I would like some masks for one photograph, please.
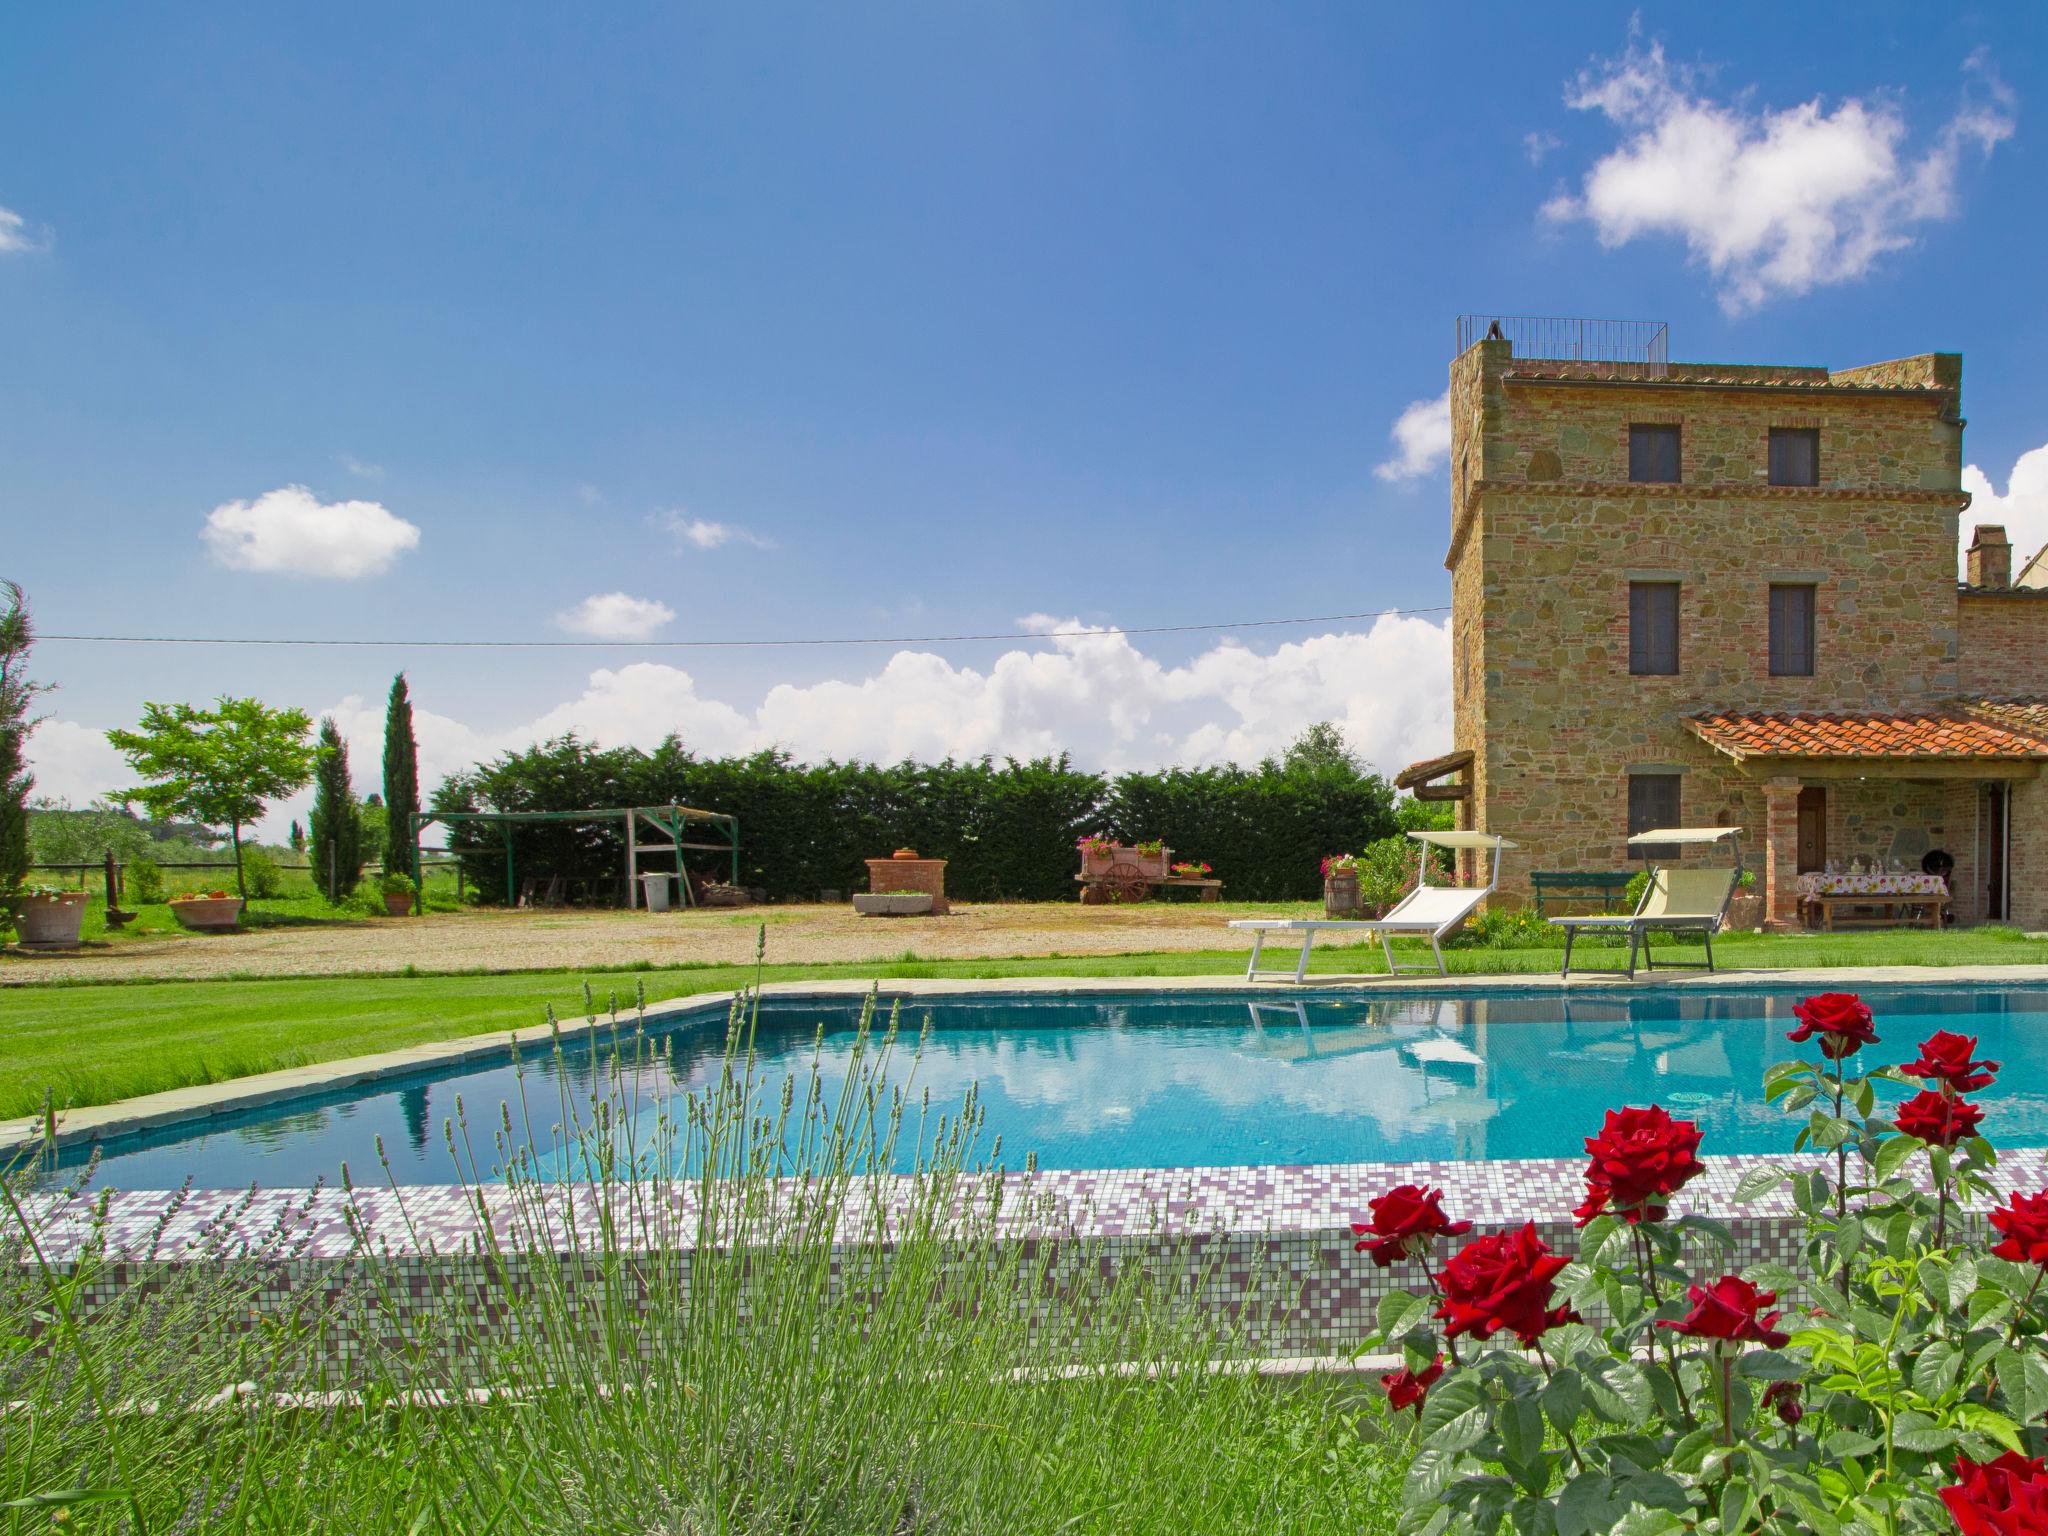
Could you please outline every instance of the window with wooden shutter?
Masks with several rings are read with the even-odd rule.
[[[1773,428],[1769,430],[1768,447],[1769,483],[1774,485],[1818,486],[1818,430],[1807,428]]]
[[[1635,773],[1628,778],[1628,830],[1630,837],[1645,831],[1674,828],[1682,825],[1680,795],[1682,775],[1662,773]],[[1681,851],[1676,845],[1646,845],[1631,849],[1637,857],[1661,861],[1678,859]]]
[[[1634,675],[1675,675],[1679,672],[1678,621],[1680,585],[1675,582],[1632,582],[1629,589],[1630,605],[1630,672]]]
[[[1680,481],[1680,428],[1676,425],[1631,425],[1629,441],[1629,479],[1638,483],[1676,483]]]
[[[1772,584],[1769,589],[1769,673],[1774,676],[1813,676],[1815,671],[1815,629],[1816,587],[1810,584]]]

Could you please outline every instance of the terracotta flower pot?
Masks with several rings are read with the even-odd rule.
[[[182,927],[194,931],[231,931],[237,927],[244,907],[243,901],[236,897],[207,897],[168,902],[169,909]]]
[[[65,892],[53,895],[30,895],[23,898],[16,921],[17,934],[23,948],[40,950],[73,948],[80,944],[86,897],[84,892]]]
[[[917,850],[910,848],[899,848],[891,855],[896,860],[914,860],[919,857]]]
[[[400,891],[388,891],[383,893],[383,901],[387,915],[398,917],[409,915],[413,909],[414,899],[413,893]]]

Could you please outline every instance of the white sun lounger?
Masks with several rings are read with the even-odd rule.
[[[1625,933],[1630,940],[1626,967],[1579,967],[1580,973],[1635,975],[1639,954],[1645,969],[1657,969],[1649,941],[1653,932],[1673,936],[1697,932],[1706,948],[1705,963],[1664,961],[1665,969],[1715,969],[1711,939],[1718,932],[1743,871],[1738,828],[1737,827],[1656,829],[1629,837],[1630,846],[1644,851],[1649,878],[1635,913],[1624,915],[1586,915],[1549,918],[1550,924],[1564,928],[1566,940],[1561,976],[1572,975],[1572,946],[1581,931]],[[1717,844],[1725,839],[1731,842],[1734,859],[1730,867],[1683,869],[1651,861],[1647,849],[1658,846],[1688,847]]]
[[[1456,851],[1489,851],[1493,854],[1490,878],[1484,887],[1430,886],[1427,882],[1431,859],[1423,857],[1414,889],[1380,919],[1372,920],[1306,919],[1234,919],[1228,927],[1254,932],[1254,942],[1246,973],[1247,980],[1304,980],[1315,934],[1327,931],[1367,932],[1379,937],[1391,974],[1429,971],[1428,964],[1402,965],[1395,960],[1390,941],[1395,934],[1429,938],[1438,975],[1448,974],[1439,941],[1465,920],[1498,883],[1502,850],[1518,845],[1494,834],[1466,831],[1417,831],[1407,834],[1419,842]],[[1260,969],[1261,952],[1269,934],[1283,933],[1299,942],[1297,962],[1292,969]]]

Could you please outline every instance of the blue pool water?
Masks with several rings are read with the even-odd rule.
[[[1141,1167],[1577,1156],[1605,1106],[1655,1102],[1702,1125],[1708,1154],[1787,1150],[1791,1128],[1759,1089],[1764,1065],[1801,1053],[1783,1039],[1798,992],[1740,988],[1367,996],[1269,992],[923,999],[904,1005],[905,1033],[931,1023],[922,1052],[900,1044],[888,1074],[917,1103],[928,1088],[933,1111],[954,1109],[974,1083],[986,1112],[983,1145],[1000,1133],[1005,1165],[1021,1166],[1028,1151],[1045,1167]],[[101,1181],[122,1188],[298,1186],[334,1177],[345,1160],[358,1183],[383,1184],[377,1137],[399,1183],[446,1183],[455,1172],[442,1130],[460,1098],[488,1174],[490,1129],[507,1101],[524,1135],[521,1095],[510,1060],[498,1058],[128,1136],[102,1146]],[[1997,1084],[1983,1095],[1987,1132],[2004,1145],[2048,1145],[2048,988],[1866,989],[1883,1042],[1866,1058],[1900,1063],[1937,1027],[1979,1035],[1981,1054],[2006,1063]],[[772,1105],[788,1077],[807,1085],[815,1052],[828,1098],[844,1078],[860,1005],[836,1000],[769,1001],[760,1018],[756,1059]],[[726,1021],[722,1010],[686,1016],[656,1033],[660,1057],[641,1068],[641,1086],[698,1092],[719,1073]],[[604,1042],[527,1055],[524,1090],[536,1142],[549,1145],[561,1089],[587,1099]]]

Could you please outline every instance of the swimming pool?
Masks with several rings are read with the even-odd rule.
[[[1793,1002],[1813,988],[1690,987],[1366,995],[1242,990],[963,995],[906,999],[905,1034],[930,1021],[922,1052],[900,1044],[888,1080],[939,1110],[956,1108],[972,1084],[986,1113],[982,1144],[1000,1135],[1006,1165],[1072,1169],[1575,1157],[1607,1105],[1656,1102],[1701,1124],[1710,1155],[1788,1151],[1791,1126],[1761,1095],[1763,1066],[1799,1053],[1784,1040]],[[98,1181],[123,1189],[293,1187],[334,1180],[344,1160],[358,1183],[383,1183],[377,1141],[400,1184],[444,1184],[456,1174],[443,1134],[458,1097],[485,1147],[504,1103],[522,1120],[520,1086],[508,1057],[490,1057],[107,1139]],[[1878,1016],[1877,1062],[1902,1062],[1937,1027],[1979,1035],[1981,1054],[2006,1063],[1996,1087],[1982,1095],[1989,1133],[2003,1146],[2048,1146],[2048,987],[1861,987]],[[861,1008],[857,998],[772,998],[763,1005],[757,1041],[759,1069],[771,1102],[788,1078],[808,1082],[814,1050],[828,1094],[844,1079]],[[697,1092],[717,1076],[723,1056],[725,1009],[715,1005],[649,1024],[660,1054],[638,1070],[663,1088]],[[549,1142],[560,1090],[587,1095],[608,1045],[602,1036],[571,1040],[561,1054],[528,1052],[524,1089],[536,1142]],[[89,1149],[69,1147],[59,1169],[80,1165]],[[913,1155],[907,1140],[896,1161],[906,1171]]]

